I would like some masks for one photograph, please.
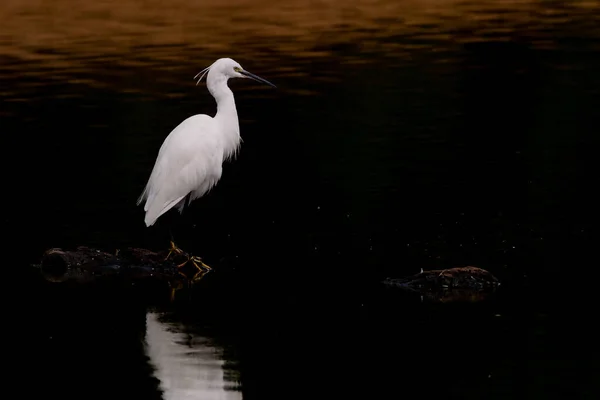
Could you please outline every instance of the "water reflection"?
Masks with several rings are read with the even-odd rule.
[[[201,399],[205,400],[218,399],[241,399],[242,395],[238,383],[235,378],[237,369],[231,370],[233,364],[228,360],[224,360],[224,349],[217,345],[208,337],[195,333],[189,332],[189,328],[177,323],[165,321],[165,315],[155,312],[148,312],[146,316],[146,352],[155,370],[155,375],[161,382],[160,386],[165,400]]]
[[[281,2],[238,0],[229,2],[173,0],[167,11],[159,1],[111,0],[100,2],[80,2],[65,0],[43,3],[36,0],[7,0],[0,9],[0,53],[3,57],[0,72],[9,73],[19,71],[26,77],[36,78],[42,70],[52,80],[66,80],[99,87],[118,87],[123,92],[141,92],[139,68],[153,67],[153,78],[163,83],[180,83],[180,72],[189,75],[190,63],[196,68],[205,66],[219,57],[230,54],[242,62],[251,60],[253,69],[262,70],[275,66],[276,74],[268,73],[271,78],[321,75],[320,79],[328,79],[318,66],[319,60],[338,56],[343,66],[380,62],[374,55],[383,56],[402,64],[410,63],[418,52],[425,50],[436,52],[431,62],[444,64],[452,60],[447,53],[459,50],[466,42],[509,41],[520,37],[528,39],[532,46],[545,49],[560,47],[561,39],[556,32],[561,31],[567,38],[600,37],[599,25],[594,13],[600,6],[597,1],[545,2],[527,0],[465,1],[454,0],[416,1],[363,0],[354,2],[285,0]],[[138,72],[129,79],[119,79],[124,69]],[[101,76],[89,72],[99,68],[103,70]],[[21,63],[29,64],[30,70],[18,67]],[[283,62],[281,57],[297,59]]]

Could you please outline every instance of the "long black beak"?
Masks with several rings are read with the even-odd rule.
[[[262,78],[247,71],[242,69],[242,70],[237,71],[241,74],[245,76],[258,82],[260,82],[268,85],[274,88],[276,88],[276,86],[270,82]]]

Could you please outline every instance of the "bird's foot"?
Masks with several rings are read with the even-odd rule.
[[[197,256],[193,256],[186,253],[182,250],[172,241],[170,241],[170,246],[168,254],[164,261],[166,261],[173,255],[177,255],[180,259],[185,257],[185,261],[177,265],[178,268],[182,268],[190,262],[195,266],[198,271],[204,272],[208,272],[212,270],[212,268],[203,262],[201,258]]]
[[[202,261],[200,257],[196,256],[193,256],[189,255],[187,260],[182,263],[177,265],[178,269],[184,266],[190,262],[200,271],[205,272],[211,271],[213,269],[210,267]]]
[[[207,272],[212,270],[212,268],[203,262],[201,258],[197,256],[192,256],[191,259],[194,265],[201,271],[205,271]]]
[[[165,257],[165,261],[169,259],[169,258],[173,253],[178,254],[183,254],[183,252],[171,239],[170,244],[170,246],[169,251],[166,258]]]

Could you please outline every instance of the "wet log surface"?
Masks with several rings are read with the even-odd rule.
[[[446,288],[455,289],[485,290],[497,287],[500,283],[498,279],[491,273],[483,269],[475,267],[461,267],[455,268],[425,271],[408,277],[396,279],[388,278],[383,282],[388,285],[417,290],[437,290]]]
[[[65,250],[58,248],[52,248],[43,253],[40,263],[34,266],[39,268],[45,280],[52,282],[68,282],[72,284],[80,284],[111,281],[130,282],[155,281],[167,283],[172,289],[187,287],[197,282],[211,271],[200,270],[190,262],[191,255],[181,250],[174,252],[168,250],[157,252],[141,248],[129,248],[111,253],[84,246],[80,246],[73,250]],[[475,267],[454,268],[426,271],[410,276],[401,278],[388,278],[383,281],[384,286],[419,294],[434,302],[473,301],[483,300],[500,286],[499,280],[491,273],[483,269]],[[181,267],[177,266],[186,263]]]
[[[170,280],[175,278],[180,279],[184,278],[197,279],[199,274],[205,275],[208,271],[201,271],[192,264],[189,260],[190,255],[183,251],[177,252],[162,251],[158,252],[140,248],[129,248],[111,253],[84,246],[80,246],[73,250],[65,250],[58,248],[49,249],[42,255],[40,264],[36,265],[47,280],[55,282],[63,282],[67,281],[83,283],[109,277],[118,277],[133,280],[139,280],[147,278]],[[180,268],[179,264],[185,263],[189,262]]]
[[[430,301],[441,302],[466,301],[479,301],[484,299],[490,294],[494,293],[501,283],[495,276],[488,271],[475,267],[469,266],[455,268],[425,271],[408,277],[400,278],[387,278],[382,282],[387,286],[401,289],[417,293],[427,297]]]

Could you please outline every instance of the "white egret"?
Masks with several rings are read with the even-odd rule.
[[[160,149],[148,182],[137,202],[138,206],[144,199],[145,223],[147,227],[153,225],[160,216],[175,206],[181,214],[184,207],[207,193],[221,178],[223,162],[235,155],[240,144],[240,129],[234,96],[227,83],[230,78],[250,78],[259,82],[275,87],[272,83],[243,69],[239,63],[229,58],[221,58],[197,74],[194,79],[198,78],[198,84],[206,74],[206,84],[209,92],[216,99],[217,111],[214,117],[203,114],[194,115],[181,122],[165,139]],[[206,267],[197,257],[191,257],[197,268],[197,262]],[[182,252],[171,241],[171,251]]]

